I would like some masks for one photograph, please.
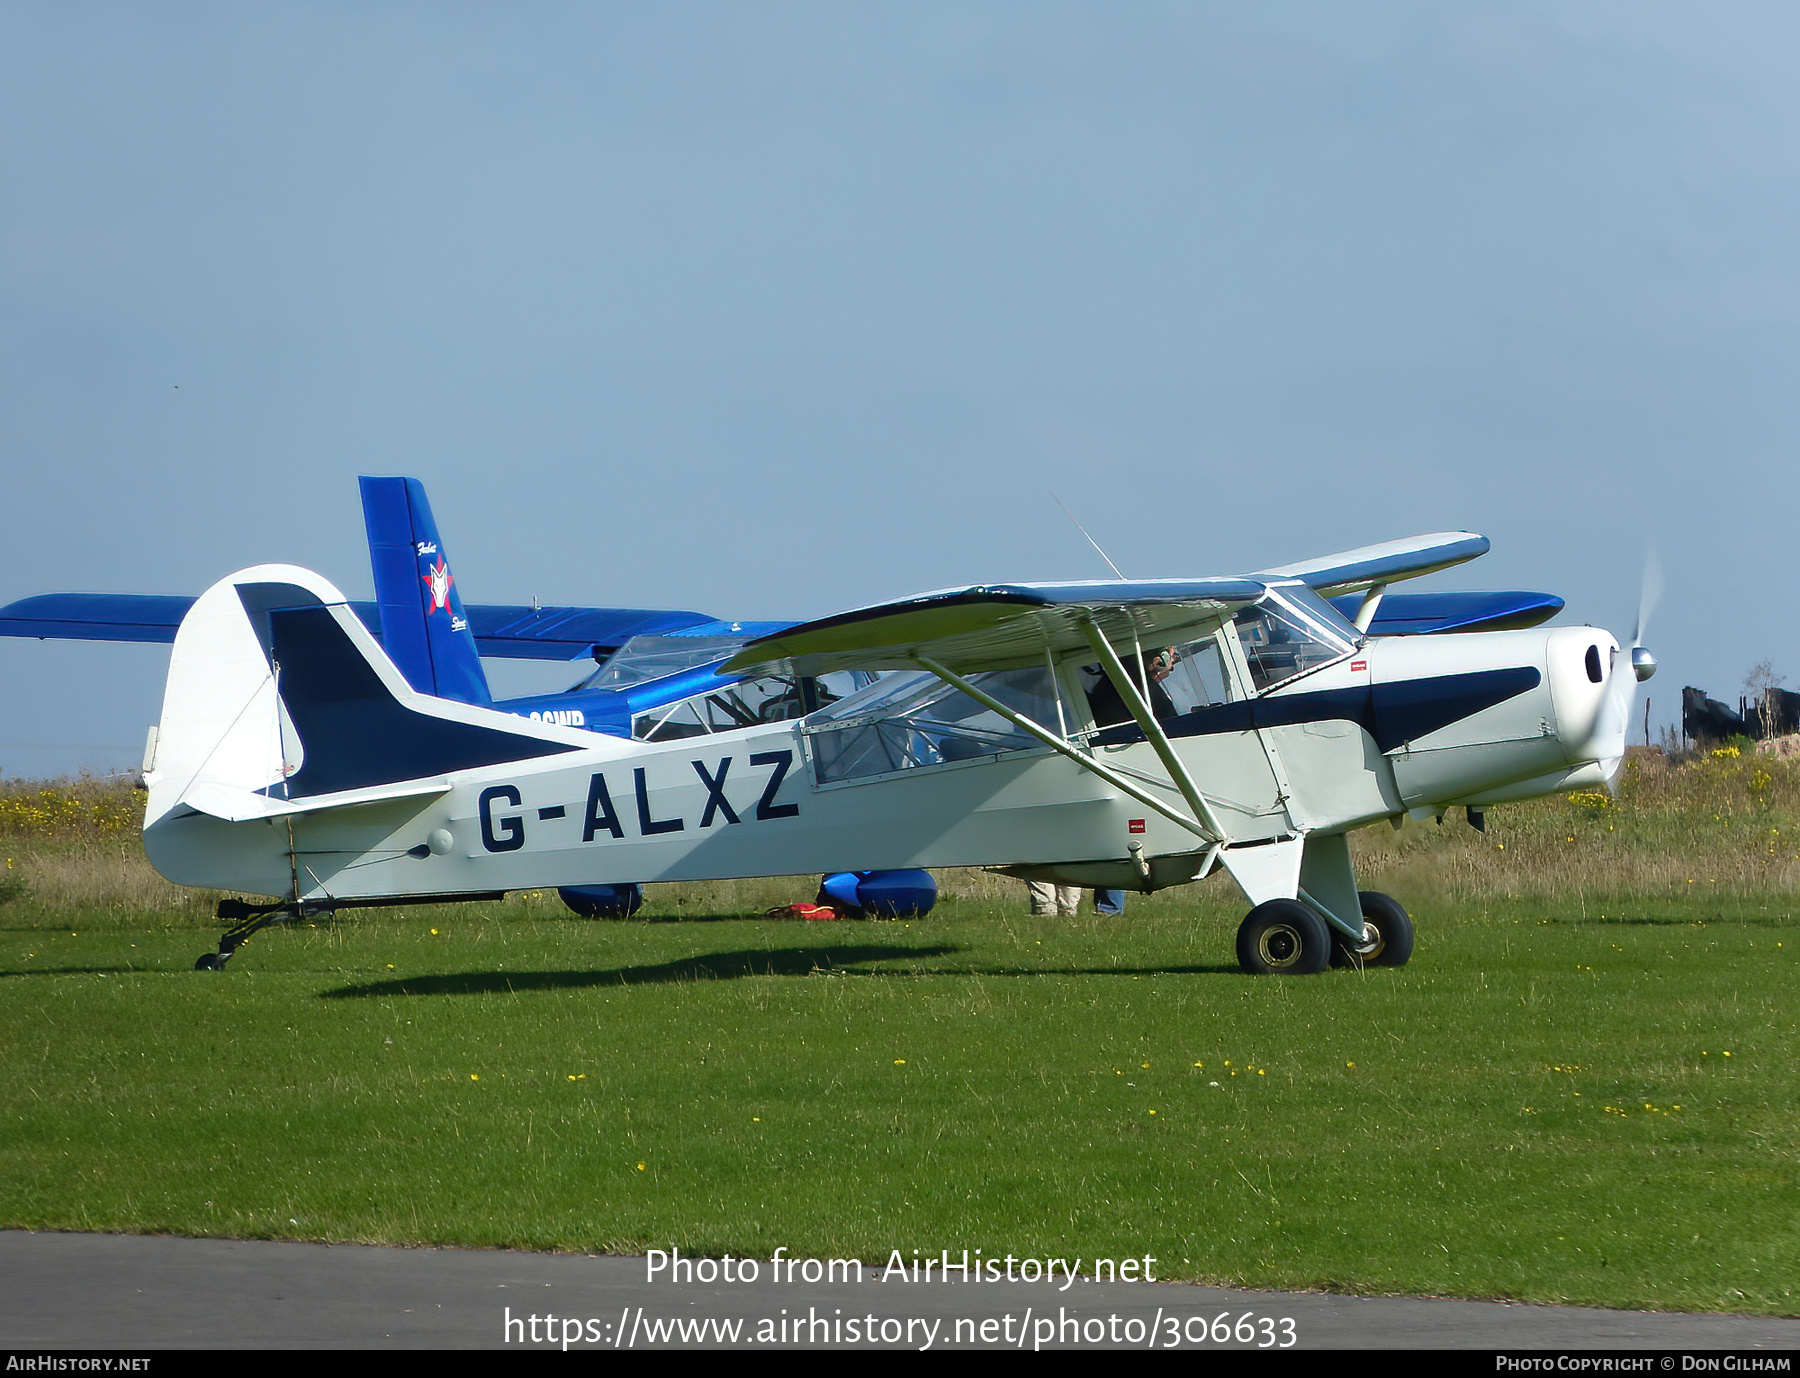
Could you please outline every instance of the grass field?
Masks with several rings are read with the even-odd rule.
[[[946,873],[940,908],[917,922],[805,924],[752,917],[810,892],[808,880],[657,887],[644,917],[628,924],[573,920],[550,895],[492,905],[380,912],[258,934],[219,976],[189,970],[217,936],[209,905],[154,878],[100,787],[65,819],[26,817],[34,786],[0,792],[0,1102],[0,1226],[621,1251],[888,1257],[890,1250],[1156,1259],[1159,1279],[1800,1315],[1800,1015],[1800,770],[1729,756],[1677,770],[1637,767],[1617,802],[1586,795],[1494,811],[1485,837],[1454,821],[1358,835],[1365,884],[1394,893],[1415,913],[1419,949],[1407,969],[1270,980],[1239,975],[1231,942],[1244,906],[1224,880],[1131,901],[1125,919],[1026,917],[1022,885],[978,873]]]

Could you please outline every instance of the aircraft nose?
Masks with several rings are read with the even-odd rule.
[[[1630,687],[1636,682],[1624,673],[1629,655],[1610,634],[1595,628],[1575,627],[1552,630],[1547,640],[1546,654],[1555,710],[1556,729],[1571,764],[1606,759],[1622,754]]]
[[[1631,649],[1630,660],[1636,680],[1641,683],[1649,680],[1655,674],[1657,667],[1656,659],[1648,649],[1641,645],[1636,645]]]

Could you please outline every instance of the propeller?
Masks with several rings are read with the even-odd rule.
[[[1658,664],[1643,642],[1649,619],[1662,595],[1664,584],[1660,563],[1653,548],[1646,554],[1636,621],[1630,646],[1615,652],[1611,675],[1596,724],[1599,733],[1608,736],[1616,732],[1622,744],[1627,738],[1638,684],[1651,679]],[[1604,763],[1609,790],[1616,787],[1624,760],[1622,756]],[[1628,665],[1632,673],[1622,673]]]

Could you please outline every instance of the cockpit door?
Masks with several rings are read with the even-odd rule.
[[[1173,748],[1231,840],[1276,836],[1290,830],[1275,759],[1251,725],[1246,688],[1250,679],[1230,623],[1218,632],[1172,648],[1145,645],[1142,649],[1155,665],[1158,651],[1174,649],[1174,667],[1158,682],[1174,708],[1174,715],[1162,721]],[[1139,742],[1099,748],[1101,761],[1161,781],[1167,774],[1148,743]],[[1138,648],[1126,647],[1125,663],[1131,664]]]

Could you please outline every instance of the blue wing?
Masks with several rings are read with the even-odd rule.
[[[1513,630],[1537,626],[1562,610],[1565,600],[1547,593],[1509,591],[1505,592],[1462,592],[1386,593],[1368,630],[1374,636]],[[1362,599],[1360,594],[1346,594],[1329,600],[1347,618],[1355,618]]]
[[[726,635],[738,624],[720,623],[702,612],[621,608],[546,607],[472,604],[465,609],[479,654],[487,657],[565,661],[610,653],[634,635],[701,634],[714,627]],[[31,596],[0,608],[0,635],[29,638],[172,644],[180,622],[195,600],[190,596],[95,593],[59,593]],[[349,607],[379,640],[381,636],[381,616],[376,602],[352,602]]]

